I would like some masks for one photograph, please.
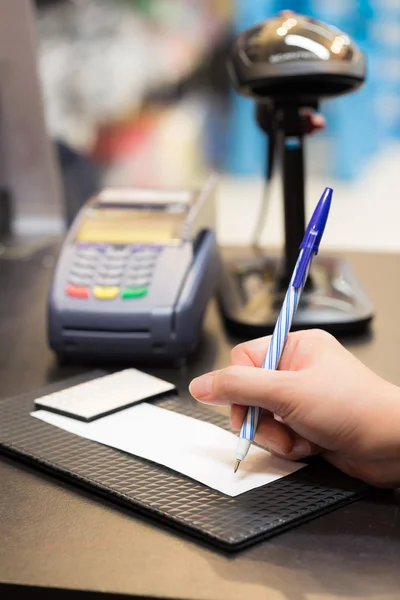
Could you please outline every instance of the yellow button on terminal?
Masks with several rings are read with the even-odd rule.
[[[93,296],[99,299],[104,299],[108,300],[113,299],[117,297],[119,293],[119,287],[115,286],[97,286],[93,288]]]

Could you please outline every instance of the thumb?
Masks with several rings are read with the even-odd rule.
[[[297,407],[300,401],[300,389],[301,377],[299,372],[287,371],[275,371],[245,366],[231,366],[224,369],[209,373],[193,380],[189,386],[189,390],[193,397],[199,401],[207,404],[224,405],[230,405],[234,404],[250,406],[258,406],[282,417],[288,417]]]

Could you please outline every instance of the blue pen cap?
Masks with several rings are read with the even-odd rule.
[[[304,237],[299,249],[303,249],[303,254],[297,269],[293,282],[294,288],[300,288],[303,284],[308,264],[313,254],[315,255],[318,253],[319,247],[329,214],[333,192],[333,189],[326,187],[315,209],[307,227]]]
[[[309,236],[311,232],[314,232],[313,239],[313,245],[315,254],[318,254],[319,247],[329,214],[333,192],[333,189],[326,187],[317,205],[311,218],[301,245],[300,248],[306,248],[309,242]]]

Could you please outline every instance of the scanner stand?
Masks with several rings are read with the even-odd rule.
[[[218,295],[219,306],[227,329],[237,335],[249,338],[272,333],[276,323],[299,252],[299,248],[306,228],[305,215],[303,137],[305,130],[305,116],[300,107],[293,105],[274,105],[270,103],[258,103],[257,108],[257,120],[259,125],[268,136],[268,159],[266,185],[270,183],[277,154],[281,161],[284,208],[285,243],[283,256],[267,256],[256,242],[252,256],[238,256],[232,260],[224,261]],[[317,256],[314,260],[291,330],[315,328],[323,329],[335,335],[344,335],[364,332],[373,317],[373,306],[347,261],[333,257],[323,257]]]
[[[279,287],[281,263],[281,258],[272,256],[254,256],[250,258],[239,257],[224,264],[218,298],[219,304],[226,327],[233,334],[250,338],[271,334],[276,323],[285,295]],[[291,330],[316,328],[323,329],[337,336],[361,333],[365,331],[373,315],[372,304],[360,285],[348,261],[329,257],[323,258],[315,257],[310,274],[313,284],[311,289],[304,289]]]

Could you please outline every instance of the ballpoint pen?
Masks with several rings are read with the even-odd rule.
[[[310,220],[300,247],[299,254],[288,288],[282,307],[275,326],[268,349],[261,368],[272,370],[277,370],[290,328],[299,303],[300,297],[305,285],[313,258],[318,252],[319,246],[325,227],[329,213],[333,191],[330,187],[325,189]],[[235,474],[241,462],[245,458],[254,439],[262,412],[262,408],[256,407],[249,407],[246,414],[239,436],[236,452],[236,461],[234,469]]]

